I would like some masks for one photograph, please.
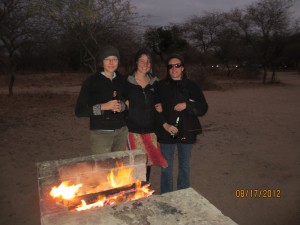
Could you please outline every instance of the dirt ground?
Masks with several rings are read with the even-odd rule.
[[[262,85],[257,82],[244,82],[230,81],[222,82],[223,86],[228,88],[216,91],[205,91],[205,95],[209,104],[209,111],[201,120],[205,130],[204,135],[199,136],[192,153],[191,170],[191,177],[192,187],[206,198],[226,215],[241,225],[293,225],[300,224],[300,83],[300,75],[295,72],[279,73],[280,84],[268,85]],[[48,74],[46,75],[23,75],[17,76],[15,86],[15,94],[12,98],[7,96],[7,78],[0,76],[0,176],[1,183],[0,194],[0,224],[11,225],[40,225],[39,200],[38,196],[36,162],[76,157],[90,154],[89,146],[88,119],[74,117],[74,106],[80,85],[86,75],[74,74]],[[152,187],[159,193],[159,168],[153,167],[151,178]],[[259,194],[262,189],[262,194],[266,194],[265,198]]]

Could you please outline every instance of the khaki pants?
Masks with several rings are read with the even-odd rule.
[[[128,134],[128,129],[125,125],[123,128],[117,129],[113,131],[99,130],[91,130],[90,133],[91,151],[92,149],[93,154],[99,154],[111,152],[116,151],[122,151],[126,150],[126,145]]]

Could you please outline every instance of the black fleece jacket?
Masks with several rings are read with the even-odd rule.
[[[154,106],[157,102],[156,92],[156,88],[158,83],[158,78],[154,77],[150,77],[150,81],[148,85],[143,89],[136,81],[134,75],[130,75],[132,76],[128,76],[124,93],[124,98],[128,100],[129,102],[128,116],[126,122],[129,132],[142,134],[155,132],[157,127],[155,123],[156,114],[158,114]]]
[[[158,88],[158,92],[159,100],[162,104],[163,111],[159,117],[160,124],[159,129],[157,134],[159,142],[167,144],[181,143],[185,143],[190,144],[195,143],[196,139],[196,135],[202,132],[201,125],[198,119],[199,116],[203,116],[208,110],[208,105],[206,101],[205,97],[200,87],[194,82],[186,78],[182,78],[184,79],[176,81],[171,79],[166,79],[159,82]],[[172,139],[169,133],[164,129],[162,125],[166,122],[169,124],[174,125],[177,118],[179,116],[178,138]],[[186,109],[180,112],[174,110],[175,104],[185,102],[187,106]]]
[[[125,111],[118,113],[113,114],[110,110],[104,111],[99,111],[100,115],[96,113],[94,109],[97,105],[105,103],[112,100],[114,90],[117,91],[117,95],[121,100],[122,93],[124,89],[126,79],[120,73],[116,72],[116,77],[111,80],[103,75],[102,76],[101,71],[87,78],[83,83],[79,94],[75,108],[75,115],[78,117],[90,117],[90,129],[93,130],[97,129],[106,130],[113,130],[118,129],[125,126],[125,117],[126,113]]]

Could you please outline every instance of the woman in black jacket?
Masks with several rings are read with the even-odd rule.
[[[125,104],[116,98],[120,98],[122,94],[125,84],[125,79],[117,70],[120,57],[119,52],[114,46],[107,46],[101,50],[99,58],[100,66],[100,70],[96,73],[88,77],[83,83],[75,107],[75,115],[78,117],[89,117],[90,123],[90,135],[91,149],[93,154],[100,154],[115,151],[122,151],[126,150],[126,145],[128,130],[125,123]]]
[[[158,83],[158,78],[152,76],[150,72],[152,62],[151,57],[151,53],[148,49],[142,48],[136,54],[135,59],[136,67],[133,72],[128,78],[126,87],[124,91],[124,98],[127,99],[128,115],[126,122],[129,131],[128,140],[128,147],[130,150],[139,149],[144,150],[148,157],[146,180],[149,181],[151,165],[166,166],[166,161],[163,157],[160,150],[155,133],[157,127],[155,123],[156,115],[159,113],[155,110],[156,96],[156,87]]]
[[[196,83],[186,78],[183,58],[179,55],[176,54],[169,57],[167,61],[168,76],[165,80],[160,81],[158,88],[158,93],[162,108],[159,118],[161,125],[157,135],[163,155],[168,163],[168,168],[161,168],[161,194],[167,192],[173,191],[173,159],[175,147],[177,145],[179,166],[177,184],[177,189],[182,189],[190,187],[190,180],[189,176],[190,172],[190,158],[192,147],[196,140],[196,135],[201,133],[201,126],[197,116],[202,116],[208,111],[208,105],[200,87],[198,87]]]

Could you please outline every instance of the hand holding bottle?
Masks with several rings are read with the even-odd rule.
[[[112,113],[114,114],[120,112],[121,110],[121,104],[119,99],[118,101],[117,95],[117,91],[113,91],[113,98],[112,96],[113,104]]]
[[[177,137],[177,134],[179,130],[178,131],[179,124],[179,120],[180,120],[178,116],[176,119],[175,125],[174,123],[174,127],[175,127],[177,131],[175,133],[171,133],[171,137],[174,139],[178,138]]]
[[[177,127],[174,126],[167,123],[164,123],[163,126],[166,131],[172,135],[173,134],[177,133],[178,131]]]
[[[166,131],[170,133],[171,137],[175,139],[176,137],[177,139],[177,134],[179,130],[178,131],[179,121],[180,120],[178,116],[174,125],[171,125],[167,123],[164,123],[163,126]]]
[[[113,93],[112,100],[109,101],[105,103],[100,104],[101,110],[111,110],[113,114],[120,112],[121,112],[121,104],[120,100],[117,99],[117,93],[115,90]]]
[[[121,105],[118,100],[111,100],[109,101],[101,104],[101,110],[109,110],[119,112],[121,111]]]

